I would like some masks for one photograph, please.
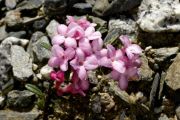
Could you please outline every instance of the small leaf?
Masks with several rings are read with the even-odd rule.
[[[45,103],[45,99],[43,98],[40,99],[40,97],[37,102],[38,108],[42,110],[44,109]]]
[[[25,86],[27,90],[28,90],[32,92],[40,97],[44,97],[44,95],[40,89],[34,85],[30,84],[26,84]]]
[[[47,43],[43,42],[42,41],[41,46],[50,51],[51,50],[51,46]]]

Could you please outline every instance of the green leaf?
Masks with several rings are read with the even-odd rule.
[[[26,84],[25,86],[27,90],[28,90],[32,92],[40,97],[44,97],[44,95],[40,89],[34,85],[30,84]]]
[[[51,50],[51,46],[47,43],[43,42],[42,41],[41,46],[50,51]]]
[[[40,99],[40,97],[37,102],[38,108],[42,110],[44,109],[45,103],[45,99],[43,98]]]

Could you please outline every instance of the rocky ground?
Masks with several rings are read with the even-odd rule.
[[[179,50],[180,46],[180,4],[179,0],[0,0],[0,120],[60,120],[180,120],[180,54]],[[89,78],[91,85],[86,97],[67,95],[60,97],[56,96],[55,91],[50,89],[52,82],[48,76],[51,68],[47,66],[47,62],[50,56],[50,51],[44,47],[51,46],[50,39],[55,33],[58,22],[65,23],[66,15],[81,16],[86,16],[93,22],[98,24],[98,29],[102,32],[105,43],[117,44],[117,39],[121,34],[126,34],[132,38],[134,42],[140,44],[144,51],[141,57],[142,65],[139,71],[140,77],[138,81],[131,81],[127,91],[121,91],[113,80],[108,79],[104,76],[98,74],[94,72],[89,73]],[[28,90],[34,88],[30,85],[34,85],[40,89],[35,88],[34,93]]]

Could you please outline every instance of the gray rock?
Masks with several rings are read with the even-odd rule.
[[[99,26],[103,26],[106,27],[107,25],[107,21],[106,21],[101,18],[93,16],[87,16],[93,21],[91,22],[101,25]]]
[[[32,110],[27,112],[20,112],[8,110],[1,110],[0,115],[1,120],[35,120],[40,116],[41,112],[39,110],[35,109]]]
[[[30,77],[33,75],[32,66],[32,61],[29,54],[26,52],[25,52],[24,48],[21,47],[16,45],[13,45],[11,48],[11,64],[13,67],[13,74],[16,79],[21,81],[25,81]]]
[[[46,27],[47,23],[48,22],[44,19],[40,19],[42,20],[38,20],[33,23],[33,28],[36,30],[42,30]]]
[[[5,4],[7,8],[11,9],[15,8],[18,1],[19,0],[5,0]]]
[[[157,119],[160,120],[169,120],[169,119],[166,114],[161,114],[161,116]]]
[[[0,90],[1,92],[4,86],[9,80],[10,78],[9,73],[11,72],[11,68],[10,55],[10,45],[3,45],[5,46],[0,45]]]
[[[91,84],[97,85],[98,83],[98,79],[96,75],[96,72],[94,71],[88,71],[88,79]]]
[[[95,3],[95,0],[85,0],[86,2],[92,5],[96,4]]]
[[[19,31],[17,32],[9,32],[8,36],[10,37],[23,38],[26,36],[26,31]]]
[[[74,10],[75,10],[79,13],[85,14],[93,12],[92,11],[92,5],[88,3],[77,3],[73,5]]]
[[[134,37],[135,32],[136,28],[135,30],[136,25],[135,21],[134,21],[131,19],[124,17],[126,16],[121,16],[120,19],[112,19],[109,21],[109,25],[108,26],[109,30],[107,35],[105,39],[106,42],[110,41],[110,40],[119,38],[120,35],[129,35],[130,37]]]
[[[21,13],[17,10],[12,10],[7,12],[5,17],[5,21],[8,27],[10,27],[19,26],[22,22]]]
[[[16,8],[19,10],[32,10],[40,8],[44,2],[44,0],[23,0],[22,2],[18,4]]]
[[[2,26],[0,26],[0,34],[1,32],[0,38],[0,42],[8,36],[8,33],[6,31],[6,26],[4,25]]]
[[[101,113],[102,108],[101,105],[100,96],[98,95],[92,95],[90,101],[90,106],[92,107],[90,107],[94,113]]]
[[[141,0],[112,0],[111,4],[108,0],[96,0],[95,4],[93,8],[93,12],[100,16],[104,16],[111,15],[117,13],[131,10],[135,7],[140,4]]]
[[[176,117],[177,115],[178,120],[180,119],[180,106],[178,106],[175,111],[176,113]]]
[[[67,5],[67,0],[45,0],[44,4],[44,8],[45,14],[47,14],[49,16],[55,15],[62,14],[66,11]]]
[[[60,24],[55,20],[52,20],[46,28],[46,32],[48,33],[49,37],[51,37],[51,38],[57,34],[58,34],[57,30],[57,26]]]
[[[31,106],[34,101],[35,96],[34,93],[31,92],[26,90],[20,91],[16,90],[12,90],[14,91],[9,92],[7,96],[7,103],[8,107],[15,108],[23,108]]]
[[[152,77],[154,73],[151,69],[148,64],[148,60],[146,56],[143,54],[143,56],[142,54],[140,58],[142,63],[140,67],[138,72],[139,74],[139,80],[151,81],[154,79]]]
[[[173,63],[171,65],[167,71],[167,74],[165,78],[165,81],[169,87],[173,90],[177,90],[180,89],[180,53],[178,54],[177,54],[176,58],[175,58]]]
[[[175,0],[143,0],[143,1],[140,7],[139,8],[139,18],[137,23],[138,23],[140,29],[139,32],[139,40],[143,42],[146,45],[151,45],[157,47],[159,47],[171,45],[177,45],[179,42],[180,35],[176,34],[180,31],[179,18],[180,20],[180,11],[179,7],[180,5],[179,1]]]
[[[51,71],[53,71],[53,69],[47,65],[46,65],[42,67],[40,71],[41,74],[44,79],[49,80],[50,79],[50,75],[49,77]]]
[[[0,110],[5,104],[5,97],[4,96],[0,96]]]
[[[4,45],[11,45],[9,46],[14,45],[20,45],[24,47],[29,43],[29,40],[25,39],[21,39],[14,37],[9,37],[4,40],[3,41],[1,44]]]
[[[38,38],[38,41],[33,44],[31,50],[32,48],[33,56],[33,60],[34,62],[38,62],[42,63],[47,62],[50,57],[50,51],[43,47],[42,44],[47,44],[45,45],[51,46],[49,42],[49,40],[46,36],[42,36],[39,40]]]

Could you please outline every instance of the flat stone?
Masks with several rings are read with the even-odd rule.
[[[52,68],[47,65],[46,65],[42,67],[40,71],[41,74],[44,79],[49,80],[50,78],[50,72],[53,71],[53,68]]]
[[[17,9],[20,10],[32,10],[37,9],[42,6],[42,5],[44,2],[44,0],[23,0],[22,2],[17,5]]]
[[[9,92],[7,96],[7,103],[8,107],[13,108],[23,108],[28,107],[32,105],[33,105],[33,104],[35,97],[34,93],[31,92],[27,90],[20,91],[16,90],[12,90],[14,91]]]
[[[1,32],[0,38],[0,42],[5,39],[8,35],[8,33],[6,31],[6,26],[4,25],[2,26],[0,26],[0,34]]]
[[[92,5],[88,3],[77,3],[73,5],[73,8],[79,13],[88,14],[86,13],[91,13],[92,11]]]
[[[23,38],[26,36],[26,31],[18,31],[16,32],[9,32],[8,36],[10,37]]]
[[[111,0],[111,4],[109,1],[110,0],[96,0],[95,4],[93,8],[93,12],[100,16],[105,16],[115,14],[121,12],[132,10],[132,9],[140,4],[141,0]]]
[[[5,4],[7,8],[11,9],[15,8],[18,0],[5,0]]]
[[[176,113],[176,117],[177,115],[178,120],[180,119],[180,106],[178,106],[175,111]]]
[[[8,110],[1,110],[0,115],[1,120],[35,120],[40,116],[41,112],[39,110],[35,109],[32,110],[28,112],[20,112]]]
[[[32,66],[32,61],[29,54],[26,52],[25,52],[24,48],[21,47],[16,45],[13,45],[11,48],[11,64],[13,67],[13,74],[16,79],[21,81],[25,81],[30,77],[33,75]]]
[[[165,81],[169,87],[173,90],[177,90],[180,89],[180,53],[178,53],[174,60],[174,62],[172,63],[167,71],[167,74],[165,78]]]
[[[52,20],[46,28],[46,32],[48,33],[48,36],[52,38],[54,36],[58,34],[57,30],[57,26],[60,24],[55,20]]]
[[[140,67],[138,72],[139,74],[139,80],[150,81],[154,80],[153,79],[153,75],[154,73],[151,69],[148,64],[148,60],[146,56],[143,54],[142,54],[140,58],[140,59],[142,63]]]
[[[8,27],[10,27],[19,26],[22,22],[21,13],[17,10],[10,10],[12,11],[8,11],[6,14],[5,18],[5,22],[6,22]]]
[[[14,37],[9,37],[4,40],[3,41],[1,44],[3,45],[7,44],[12,45],[20,45],[24,47],[29,43],[29,40],[25,39],[22,39]]]
[[[4,96],[0,96],[0,110],[5,104],[5,97]]]
[[[46,64],[49,58],[50,58],[50,54],[51,54],[50,50],[49,50],[45,48],[44,48],[42,44],[47,44],[45,45],[51,46],[49,40],[46,36],[42,36],[39,40],[32,45],[32,49],[34,56],[34,60],[32,61],[36,62],[45,63],[46,61]]]
[[[178,45],[180,37],[180,35],[176,33],[180,32],[180,26],[179,22],[180,14],[180,8],[179,10],[180,5],[179,1],[175,0],[143,0],[140,7],[139,8],[139,18],[137,22],[139,27],[138,35],[138,39],[147,46],[151,45],[155,47],[170,46],[174,45],[172,46]]]

